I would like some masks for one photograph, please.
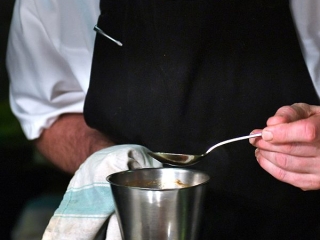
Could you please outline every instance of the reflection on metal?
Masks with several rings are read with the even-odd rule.
[[[94,29],[95,31],[105,37],[114,42],[119,46],[123,46],[123,44],[119,41],[113,38],[108,35],[101,29],[96,25],[95,24]]]

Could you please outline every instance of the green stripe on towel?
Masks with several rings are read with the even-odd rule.
[[[64,215],[66,218],[68,214],[71,217],[90,217],[90,215],[98,217],[110,215],[114,210],[114,204],[110,186],[93,186],[89,188],[88,187],[81,190],[71,191],[73,190],[68,190],[65,194],[61,203],[58,209],[56,210],[55,215]]]

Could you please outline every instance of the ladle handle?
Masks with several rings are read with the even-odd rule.
[[[206,153],[203,155],[206,155],[211,152],[211,151],[217,147],[218,147],[225,144],[233,142],[242,140],[252,138],[258,137],[262,135],[262,133],[256,133],[258,134],[253,134],[245,136],[235,138],[223,141],[215,145],[208,149]]]

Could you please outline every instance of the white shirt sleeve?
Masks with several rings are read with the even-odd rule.
[[[291,0],[291,8],[294,20],[297,30],[300,41],[302,52],[311,77],[319,97],[320,95],[320,32],[320,1],[316,0]]]
[[[10,81],[10,102],[12,110],[19,120],[23,130],[28,139],[34,139],[40,136],[42,130],[49,127],[56,120],[58,116],[64,113],[79,113],[83,111],[83,105],[89,82],[95,33],[93,28],[99,16],[99,0],[65,0],[61,1],[51,0],[16,0],[14,10],[9,37],[7,55],[7,65]]]

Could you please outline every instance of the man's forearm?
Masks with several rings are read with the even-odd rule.
[[[48,129],[44,130],[39,138],[34,141],[37,148],[42,155],[47,159],[64,171],[71,173],[74,173],[78,168],[86,159],[89,156],[93,153],[103,148],[114,145],[114,143],[101,133],[88,127],[85,122],[82,114],[66,114],[59,117],[57,121]]]

